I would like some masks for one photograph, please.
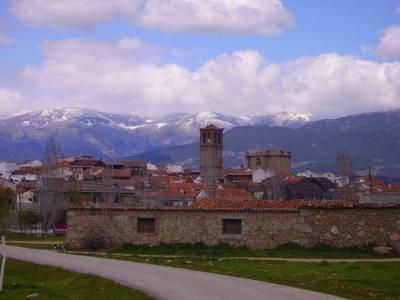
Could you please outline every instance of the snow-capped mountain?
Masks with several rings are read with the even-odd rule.
[[[232,128],[224,136],[224,167],[239,167],[243,162],[247,151],[254,151],[268,148],[283,149],[292,152],[292,168],[294,172],[303,171],[309,168],[314,171],[335,171],[337,151],[341,149],[348,151],[353,161],[354,173],[367,174],[370,167],[374,175],[384,175],[400,179],[400,110],[383,112],[367,113],[332,119],[315,121],[296,128],[261,126],[249,126]],[[180,163],[197,169],[199,165],[199,145],[197,141],[194,143],[161,149],[140,154],[129,158],[139,160],[148,160],[168,164]],[[285,113],[283,120],[287,117],[293,120],[298,118]],[[277,117],[277,121],[283,119]]]
[[[175,113],[157,117],[129,114],[123,115],[78,108],[43,109],[0,120],[0,160],[19,160],[41,158],[47,137],[53,136],[60,144],[62,152],[66,155],[78,155],[89,154],[103,158],[117,158],[130,156],[134,159],[144,159],[156,162],[190,162],[195,165],[198,158],[198,145],[193,143],[198,141],[198,129],[211,123],[224,128],[226,133],[224,140],[226,153],[225,158],[227,167],[241,164],[245,151],[268,148],[281,148],[293,152],[293,164],[318,170],[331,170],[334,166],[336,152],[338,147],[345,147],[354,157],[354,166],[359,170],[364,170],[371,166],[383,174],[400,174],[399,146],[400,142],[400,110],[354,115],[337,119],[313,121],[311,114],[299,114],[284,112],[275,115],[235,117],[213,112],[202,112],[197,114]]]
[[[222,127],[227,131],[235,127],[261,125],[274,126],[297,127],[309,122],[312,116],[308,114],[304,115],[284,112],[276,115],[234,117],[212,112],[202,112],[197,114],[181,113],[175,113],[157,117],[149,116],[140,116],[132,114],[115,114],[80,108],[57,108],[35,111],[0,120],[0,159],[13,159],[18,160],[32,158],[40,158],[46,139],[52,135],[61,145],[62,151],[67,154],[91,154],[102,157],[114,158],[172,146],[185,144],[198,140],[198,129],[212,123],[217,126]]]

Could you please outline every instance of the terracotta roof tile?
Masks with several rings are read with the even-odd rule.
[[[377,204],[361,204],[357,201],[353,200],[235,200],[223,200],[217,199],[209,200],[203,199],[205,200],[195,200],[191,206],[186,208],[171,208],[167,207],[159,208],[133,207],[126,206],[106,207],[83,207],[79,206],[70,208],[70,210],[97,210],[104,211],[108,210],[127,211],[182,211],[215,212],[283,212],[287,213],[298,212],[301,208],[318,209],[400,209],[400,205],[398,204],[383,205]]]
[[[293,212],[297,211],[301,208],[323,208],[346,207],[352,207],[358,204],[357,202],[348,200],[331,200],[327,201],[315,200],[244,200],[201,199],[199,199],[194,202],[190,208],[192,209],[211,210],[239,210],[262,211],[278,211]]]

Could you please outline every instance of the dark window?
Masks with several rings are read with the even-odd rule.
[[[202,136],[203,138],[203,144],[206,144],[206,134],[204,131]]]
[[[223,219],[223,234],[241,234],[241,219]]]
[[[155,219],[153,218],[138,218],[137,221],[137,231],[140,233],[154,233],[155,231]]]
[[[261,160],[262,159],[258,158],[256,160],[256,164],[259,168],[261,165]]]

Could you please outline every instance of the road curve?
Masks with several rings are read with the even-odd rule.
[[[58,267],[75,272],[98,275],[105,278],[110,279],[121,284],[144,292],[158,299],[175,300],[214,300],[227,299],[264,300],[281,300],[285,299],[302,300],[341,299],[337,297],[300,289],[253,280],[209,273],[148,264],[101,258],[66,254],[45,250],[39,250],[10,246],[6,246],[7,256],[11,258],[46,265]]]

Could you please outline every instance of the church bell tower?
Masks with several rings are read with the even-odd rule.
[[[203,176],[214,172],[223,168],[223,128],[219,128],[211,124],[203,128],[200,128],[200,174]]]

